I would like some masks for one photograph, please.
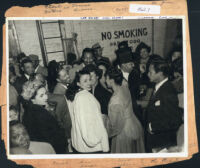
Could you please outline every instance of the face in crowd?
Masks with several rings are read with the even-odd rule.
[[[103,52],[103,49],[99,47],[100,48],[96,48],[94,51],[95,55],[98,55],[96,56],[101,57]]]
[[[92,52],[85,52],[83,56],[83,60],[85,65],[93,64],[94,62],[94,57]]]
[[[38,73],[35,75],[35,79],[39,81],[45,85],[46,83],[46,82],[45,78],[42,74]]]
[[[101,71],[102,69],[102,76],[100,80],[101,85],[104,86],[106,85],[106,81],[105,74],[107,69],[106,68],[104,65],[99,65],[98,67]]]
[[[106,81],[106,84],[107,88],[112,90],[113,84],[115,83],[113,78],[112,80],[109,76],[110,75],[106,75],[105,77]]]
[[[33,103],[35,104],[42,105],[46,105],[47,103],[48,97],[46,88],[42,87],[38,89],[36,95],[35,96],[32,100]]]
[[[133,69],[134,67],[134,63],[132,62],[127,62],[129,63],[124,63],[121,65],[123,70],[126,72],[130,73]]]
[[[12,109],[10,110],[9,111],[9,121],[18,120],[18,118],[19,114],[16,110]]]
[[[181,58],[182,56],[181,52],[179,51],[174,51],[172,54],[172,59],[171,57],[172,61],[172,62],[178,58]]]
[[[59,73],[59,76],[58,81],[64,84],[68,84],[71,83],[71,79],[70,78],[69,73],[66,69],[62,69]]]
[[[90,78],[91,86],[95,86],[98,82],[98,77],[94,71],[92,72],[90,72]]]
[[[80,76],[80,79],[78,83],[77,84],[80,88],[90,91],[91,89],[91,78],[89,74],[84,74]]]
[[[34,69],[33,64],[32,62],[26,62],[25,64],[24,62],[23,69],[24,73],[28,75],[32,75],[34,73]]]
[[[148,76],[151,82],[158,83],[160,80],[160,76],[162,72],[156,72],[153,64],[152,63],[149,67],[149,69]]]
[[[28,134],[25,128],[22,124],[19,123],[10,127],[10,143],[11,147],[20,147],[28,149],[30,144],[30,139]]]
[[[140,51],[140,57],[143,59],[147,59],[149,57],[149,53],[147,49],[146,48],[142,48]]]

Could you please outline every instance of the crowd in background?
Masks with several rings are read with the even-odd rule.
[[[140,153],[163,152],[178,152],[183,151],[184,144],[183,97],[183,60],[182,47],[174,45],[172,51],[167,58],[153,53],[151,54],[151,47],[141,41],[134,52],[128,45],[127,41],[123,41],[118,44],[118,48],[115,52],[117,59],[111,62],[108,58],[103,56],[103,48],[97,43],[90,48],[85,48],[82,52],[81,58],[77,60],[75,54],[69,52],[67,63],[62,62],[50,61],[47,67],[40,66],[40,61],[38,56],[33,54],[26,56],[23,52],[15,58],[10,58],[9,63],[9,116],[10,154],[53,154],[96,153]]]

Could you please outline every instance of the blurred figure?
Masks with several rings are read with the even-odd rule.
[[[179,102],[179,106],[180,108],[184,108],[184,87],[183,72],[183,61],[181,57],[179,58],[178,58],[174,61],[172,63],[173,70],[174,76],[174,81],[173,79],[172,83],[174,86],[178,95]]]
[[[22,124],[17,121],[13,121],[11,122],[10,123],[10,154],[55,154],[55,152],[53,148],[50,144],[43,142],[30,141],[30,138],[25,128]]]
[[[68,100],[68,104],[70,108],[70,113],[72,121],[71,140],[74,153],[97,153],[108,152],[109,150],[108,137],[107,132],[104,125],[101,112],[100,104],[96,99],[90,92],[91,88],[90,73],[84,70],[80,70],[82,71],[77,72],[74,82],[70,86],[66,93],[66,96]]]
[[[172,50],[171,57],[171,62],[172,62],[179,58],[183,58],[182,53],[182,52],[181,48],[175,48]]]
[[[11,65],[9,65],[9,105],[11,105],[19,107],[19,95],[14,86],[15,83],[17,78],[14,67]]]
[[[113,94],[110,100],[108,110],[109,108],[108,114],[107,129],[109,137],[112,137],[112,140],[111,153],[141,153],[145,152],[144,149],[143,130],[141,125],[139,121],[135,115],[133,111],[132,104],[131,95],[129,90],[127,81],[124,80],[122,72],[116,68],[111,68],[107,71],[106,76],[106,80],[107,86],[113,90]]]
[[[48,89],[50,93],[53,93],[54,87],[55,87],[57,83],[57,79],[55,78],[57,78],[57,74],[59,69],[59,64],[54,60],[53,60],[49,62],[48,65],[48,75],[47,77]]]
[[[100,45],[99,43],[95,43],[92,47],[92,48],[94,51],[94,55],[97,61],[98,60],[99,60],[103,58],[104,59],[109,62],[110,62],[109,58],[105,57],[103,57],[103,49]]]
[[[81,60],[84,65],[82,66],[85,66],[89,64],[95,64],[95,60],[96,62],[95,57],[93,51],[94,50],[90,48],[86,48],[82,51],[82,55]]]
[[[46,68],[41,66],[40,64],[39,66],[40,61],[38,56],[33,54],[32,54],[28,56],[33,63],[34,68],[35,70],[34,71],[35,73],[39,73],[46,77],[47,77],[48,73]]]
[[[34,69],[33,64],[31,60],[27,58],[25,58],[21,63],[21,67],[22,65],[21,70],[22,68],[23,72],[22,76],[17,78],[15,84],[14,82],[14,87],[15,87],[19,95],[20,93],[21,95],[22,89],[22,87],[25,82],[31,79],[33,79],[34,75]]]
[[[9,133],[10,131],[10,154],[32,154],[32,153],[29,149],[30,143],[30,139],[28,134],[26,130],[22,124],[16,121],[12,121],[11,123],[10,121]]]
[[[106,87],[105,74],[107,70],[111,65],[110,62],[106,61],[106,59],[102,59],[104,58],[101,59],[96,62],[97,67],[101,70],[102,70],[102,75],[100,79],[99,80],[100,84],[106,89],[108,90],[107,85]]]
[[[19,121],[19,113],[16,107],[12,105],[9,107],[9,121]]]
[[[77,54],[71,53],[67,53],[67,63],[68,65],[72,65],[74,61],[76,61],[77,56],[75,55]]]
[[[67,91],[68,86],[71,82],[70,76],[69,75],[69,71],[68,71],[65,69],[61,69],[58,71],[57,78],[57,83],[55,87],[53,92],[54,94],[58,94],[65,95],[66,89]]]

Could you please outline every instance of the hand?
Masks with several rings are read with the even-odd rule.
[[[151,135],[155,134],[152,132],[151,123],[149,123],[149,126],[147,130]]]

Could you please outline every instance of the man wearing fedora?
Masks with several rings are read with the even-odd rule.
[[[39,64],[40,61],[38,56],[33,54],[32,54],[28,56],[31,60],[33,63],[33,65],[35,69],[35,73],[37,73],[41,74],[46,77],[48,76],[48,73],[47,68],[43,67],[40,65]]]
[[[110,62],[109,58],[102,56],[103,52],[103,47],[100,47],[102,46],[98,43],[95,43],[92,47],[92,48],[94,52],[94,54],[97,60],[103,59]]]

